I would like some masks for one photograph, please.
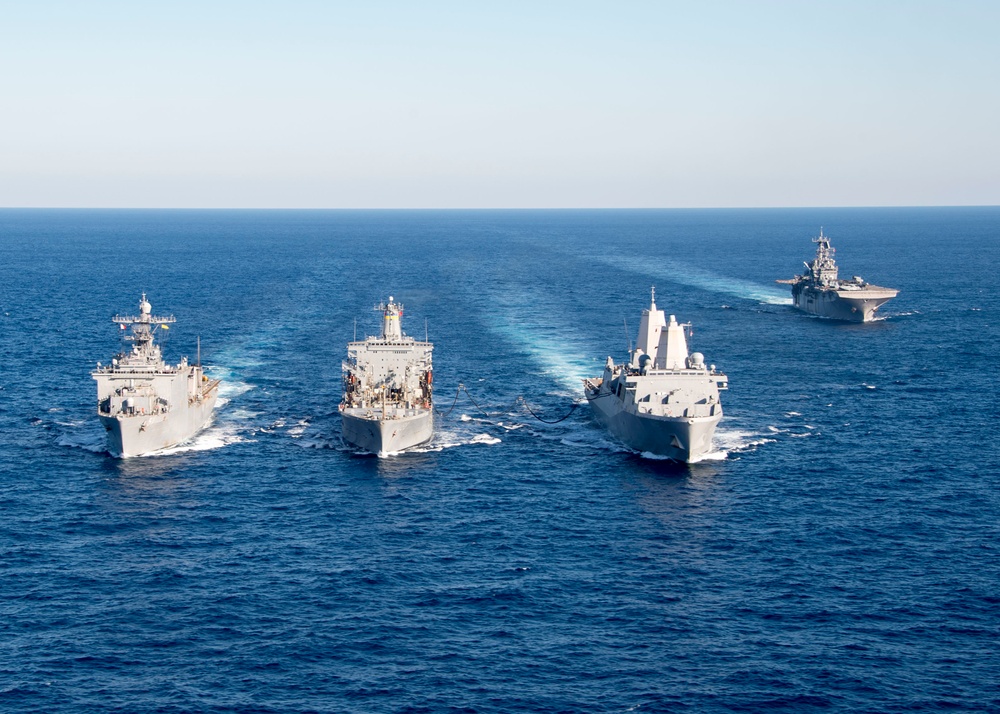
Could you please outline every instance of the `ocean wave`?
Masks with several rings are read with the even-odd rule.
[[[95,428],[78,432],[61,434],[57,439],[57,445],[65,447],[81,449],[93,453],[102,453],[107,452],[106,434],[103,428]]]

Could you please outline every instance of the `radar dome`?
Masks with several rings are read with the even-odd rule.
[[[695,352],[690,355],[690,361],[693,367],[704,367],[704,355],[699,352]]]
[[[140,310],[143,315],[151,313],[151,306],[149,302],[143,299],[140,303]]]

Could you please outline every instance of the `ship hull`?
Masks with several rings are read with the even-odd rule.
[[[872,321],[879,307],[897,295],[897,291],[889,289],[840,290],[833,288],[824,289],[798,284],[793,287],[793,305],[798,309],[807,313],[830,319],[859,323]]]
[[[165,413],[146,415],[108,415],[99,413],[99,417],[107,432],[107,445],[110,455],[119,458],[127,458],[151,453],[175,446],[193,437],[207,425],[210,420],[217,396],[216,390],[212,390],[208,395],[183,409],[172,409]]]
[[[403,415],[391,415],[383,420],[381,411],[362,408],[349,408],[342,411],[342,436],[345,442],[368,452],[383,456],[417,446],[430,441],[433,436],[433,412],[429,409],[409,410]]]
[[[646,452],[683,462],[697,462],[713,451],[712,440],[717,425],[722,418],[721,407],[712,416],[690,417],[669,417],[646,414],[638,415],[623,408],[621,402],[612,394],[587,391],[587,396],[596,419],[617,439],[635,451]]]

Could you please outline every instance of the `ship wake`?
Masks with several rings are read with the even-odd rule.
[[[792,305],[792,298],[783,290],[741,279],[722,275],[673,260],[658,259],[654,261],[632,257],[616,256],[613,260],[600,258],[611,266],[644,276],[660,283],[678,283],[703,290],[771,305]]]

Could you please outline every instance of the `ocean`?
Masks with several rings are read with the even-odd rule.
[[[996,369],[1000,355],[1000,207],[741,210],[359,211],[0,210],[0,711],[63,712],[837,712],[1000,711],[1000,457]],[[659,308],[694,326],[689,345],[730,377],[714,455],[701,463],[682,465],[629,452],[601,430],[582,401],[581,379],[624,357],[654,285]],[[191,442],[155,456],[116,461],[104,452],[91,369],[121,347],[113,314],[133,312],[145,291],[156,313],[177,316],[162,348],[169,363],[200,350],[209,375],[224,381],[213,424]],[[383,459],[356,453],[340,441],[340,373],[348,341],[380,327],[372,306],[391,295],[404,304],[403,331],[435,342],[437,433],[430,446]],[[901,290],[869,325],[835,323],[793,311],[788,288],[773,281],[800,273],[821,227],[833,242],[842,273]]]

